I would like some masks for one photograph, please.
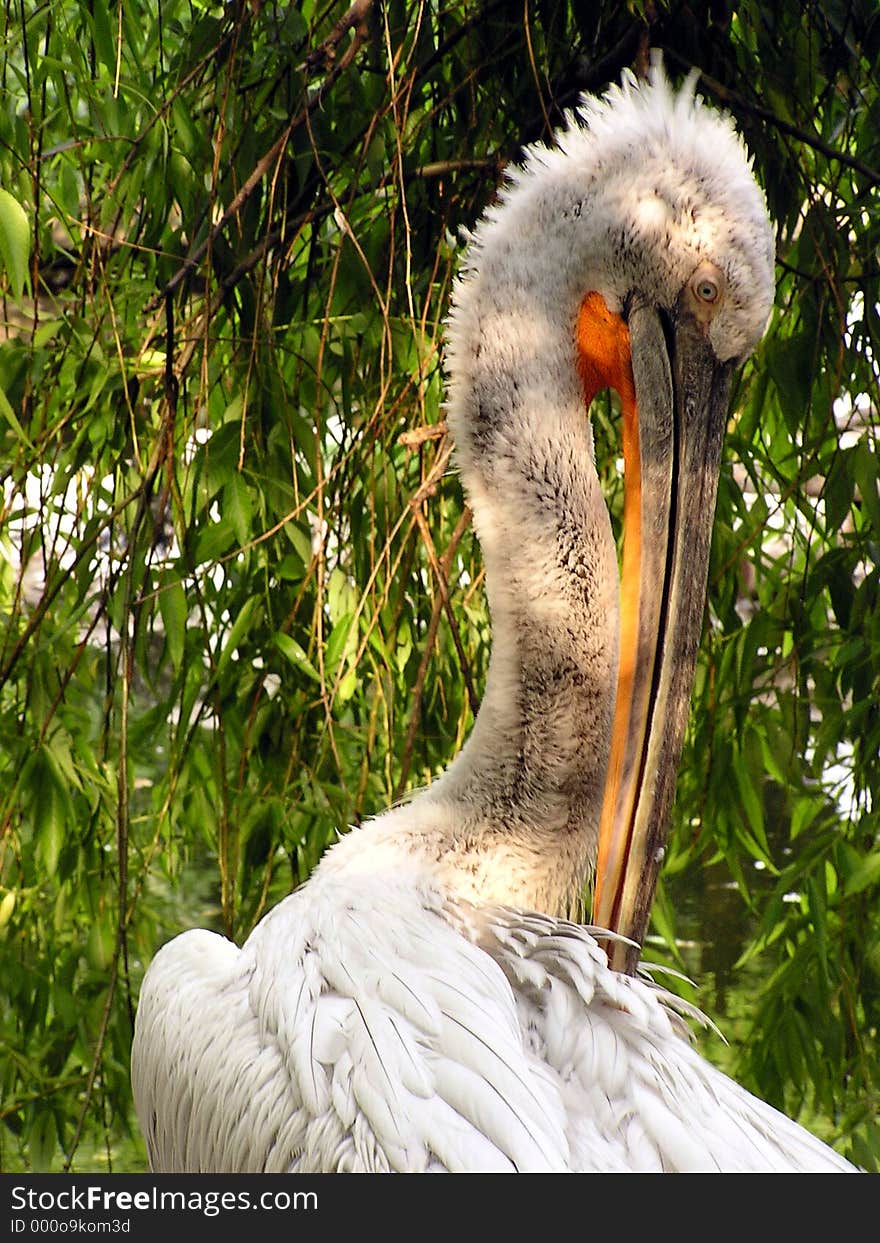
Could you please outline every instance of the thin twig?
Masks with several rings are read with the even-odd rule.
[[[463,646],[458,625],[449,595],[447,577],[437,555],[429,527],[420,506],[413,505],[412,510],[421,534],[432,570],[434,574],[458,655],[472,713],[475,717],[479,709],[480,701],[472,681],[469,664]]]
[[[430,620],[424,643],[423,651],[412,692],[412,704],[403,747],[400,775],[394,797],[396,801],[401,798],[406,787],[416,735],[421,715],[421,706],[428,669],[432,658],[443,602],[443,595],[439,591],[435,597]],[[444,576],[448,577],[453,558],[461,539],[471,522],[471,510],[465,506],[440,562]]]
[[[398,443],[408,449],[412,451],[420,447],[427,442],[443,438],[447,433],[448,429],[445,420],[437,423],[408,430],[398,435]]]

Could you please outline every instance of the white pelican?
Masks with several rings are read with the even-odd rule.
[[[647,982],[612,970],[591,930],[566,921],[600,854],[598,915],[604,926],[641,935],[680,749],[703,609],[707,558],[729,375],[763,333],[773,300],[773,246],[763,198],[731,122],[702,106],[690,84],[676,97],[656,64],[648,84],[629,79],[599,100],[587,100],[554,147],[534,146],[474,236],[449,325],[449,419],[485,562],[494,636],[487,687],[470,739],[443,776],[414,798],[347,834],[327,853],[309,880],[265,917],[241,948],[208,931],[187,931],[159,951],[143,982],[132,1055],[133,1095],[154,1171],[835,1171],[853,1167],[797,1125],[744,1090],[697,1055],[671,999]],[[609,385],[620,391],[626,471],[624,563],[620,579],[607,509],[600,492],[586,408]]]

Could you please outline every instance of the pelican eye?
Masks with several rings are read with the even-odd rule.
[[[681,293],[681,305],[706,330],[720,310],[724,300],[726,288],[726,280],[724,272],[711,261],[705,260],[692,273]]]
[[[693,286],[694,292],[699,300],[710,305],[716,303],[720,295],[720,289],[718,283],[709,277],[702,276],[695,281]]]

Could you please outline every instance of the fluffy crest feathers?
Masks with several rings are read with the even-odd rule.
[[[774,246],[764,195],[754,179],[750,156],[730,117],[707,106],[696,92],[696,77],[692,74],[678,91],[672,87],[657,56],[647,82],[625,73],[621,86],[611,86],[602,97],[585,96],[551,146],[540,142],[526,149],[521,166],[508,170],[506,185],[474,231],[456,294],[449,342],[457,352],[459,314],[481,285],[484,291],[515,285],[545,292],[549,298],[580,300],[587,289],[599,290],[612,310],[621,308],[634,288],[669,308],[700,261],[709,260],[723,269],[729,283],[727,310],[712,329],[712,342],[721,361],[747,356],[765,329],[774,296]]]

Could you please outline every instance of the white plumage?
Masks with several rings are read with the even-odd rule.
[[[154,1171],[424,1171],[843,1170],[853,1168],[808,1133],[719,1073],[693,1050],[675,1000],[650,984],[612,971],[591,931],[564,920],[594,866],[617,682],[619,611],[615,548],[594,465],[574,336],[585,293],[598,292],[612,315],[627,317],[634,305],[656,306],[670,324],[693,319],[683,293],[708,263],[724,294],[695,313],[719,367],[746,356],[764,328],[772,299],[772,242],[763,201],[730,123],[703,108],[688,89],[675,97],[658,68],[647,85],[628,84],[588,103],[555,149],[536,148],[478,231],[456,299],[449,335],[450,418],[486,564],[495,639],[484,702],[468,744],[440,780],[409,802],[352,831],[327,853],[308,883],[266,916],[241,949],[209,931],[187,932],[160,950],[141,991],[132,1062],[135,1101]],[[642,405],[649,385],[633,347],[633,367]]]
[[[403,861],[395,874],[370,875],[331,854],[316,876],[266,917],[241,949],[204,930],[185,934],[159,952],[146,980],[139,1015],[135,1092],[153,1168],[168,1171],[321,1172],[328,1171],[829,1171],[849,1169],[846,1162],[790,1120],[746,1092],[695,1053],[677,1015],[651,985],[610,971],[589,931],[564,921],[455,900],[416,861]]]

